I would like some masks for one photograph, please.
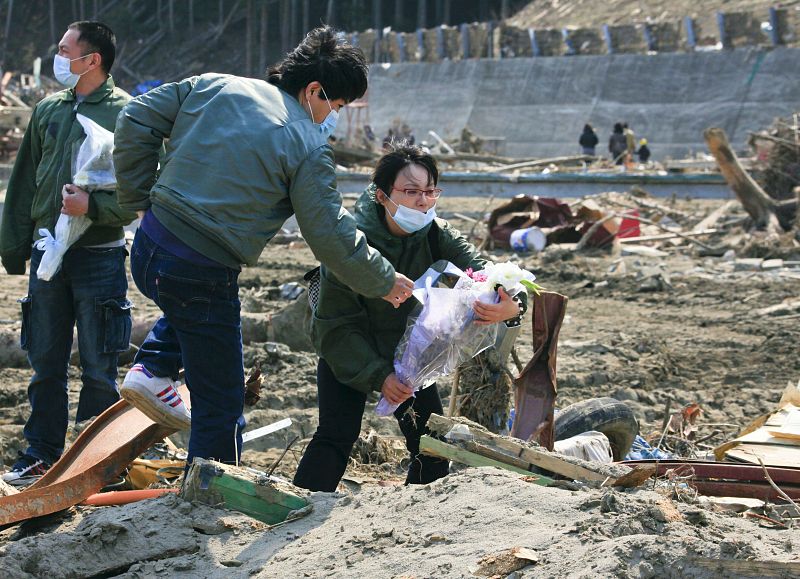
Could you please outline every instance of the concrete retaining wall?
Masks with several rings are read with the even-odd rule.
[[[770,50],[757,48],[707,52],[673,53],[649,55],[629,54],[551,58],[476,59],[438,62],[371,65],[368,118],[380,139],[396,117],[409,124],[419,140],[430,140],[426,133],[432,129],[445,137],[456,138],[466,125],[478,135],[504,137],[506,145],[498,151],[512,157],[577,154],[577,139],[585,122],[593,123],[601,140],[599,151],[605,153],[611,127],[615,121],[628,121],[638,137],[643,136],[649,139],[655,158],[678,157],[705,149],[701,132],[710,125],[724,127],[735,146],[743,148],[748,132],[768,126],[774,118],[796,112],[800,103],[800,49],[781,47]],[[344,134],[346,123],[340,123],[339,133]]]

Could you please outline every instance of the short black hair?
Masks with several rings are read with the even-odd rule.
[[[372,180],[376,187],[388,196],[399,173],[405,168],[411,165],[419,165],[426,169],[429,179],[433,181],[434,186],[438,184],[439,173],[436,160],[431,154],[424,151],[421,147],[409,145],[406,140],[390,144],[391,150],[383,155],[378,161],[372,175]]]
[[[110,27],[102,23],[94,21],[78,21],[69,25],[67,29],[77,30],[79,33],[78,42],[84,43],[89,50],[85,54],[96,52],[100,54],[101,58],[101,67],[107,75],[112,67],[115,59],[116,45],[116,38]]]
[[[310,31],[302,42],[280,62],[270,67],[267,72],[267,80],[294,97],[311,82],[316,81],[322,85],[326,95],[330,100],[343,99],[348,104],[364,95],[367,89],[368,66],[362,49],[347,44],[342,36],[329,26],[323,26]]]

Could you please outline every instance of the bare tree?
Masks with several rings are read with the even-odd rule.
[[[267,67],[267,52],[269,13],[269,5],[267,0],[262,0],[260,5],[259,54],[259,73],[263,74]]]
[[[5,69],[8,41],[10,34],[11,28],[11,24],[13,12],[13,0],[8,0],[8,7],[6,17],[5,31],[3,39],[2,70]]]
[[[54,43],[56,42],[55,14],[54,0],[49,0],[49,21],[51,41]]]
[[[335,24],[334,20],[335,8],[335,0],[328,0],[327,3],[326,16],[325,20],[327,25],[334,26]]]
[[[253,63],[252,47],[254,40],[253,28],[254,26],[254,7],[253,0],[246,0],[246,24],[245,53],[245,75],[248,76],[252,75]]]

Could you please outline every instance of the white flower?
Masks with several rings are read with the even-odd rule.
[[[524,279],[531,282],[535,280],[534,274],[522,269],[514,263],[509,262],[503,263],[489,263],[483,271],[487,276],[487,283],[492,289],[498,285],[502,285],[507,292],[514,294],[524,289],[521,283]]]

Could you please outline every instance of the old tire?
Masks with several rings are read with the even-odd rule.
[[[631,409],[624,403],[612,398],[605,397],[591,399],[573,404],[565,408],[556,415],[554,428],[555,440],[562,440],[589,431],[599,431],[606,435],[611,445],[615,462],[622,460],[629,450],[639,430],[638,424]]]

